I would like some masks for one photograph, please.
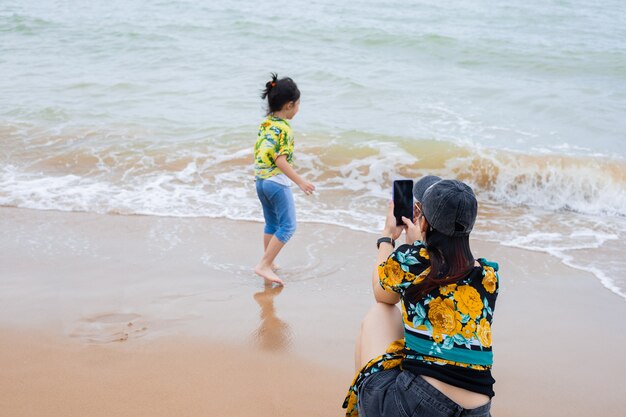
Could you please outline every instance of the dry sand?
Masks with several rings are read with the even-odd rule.
[[[0,416],[260,416],[342,416],[341,402],[353,374],[353,347],[360,320],[372,301],[369,279],[375,253],[375,235],[324,225],[300,223],[298,232],[279,259],[286,288],[268,291],[250,270],[262,252],[262,224],[218,219],[189,219],[51,212],[1,208],[0,219]],[[567,267],[548,255],[503,247],[493,243],[473,241],[474,254],[500,263],[503,284],[494,319],[495,392],[493,416],[622,416],[626,368],[623,318],[626,312],[626,302],[603,288],[593,276]]]

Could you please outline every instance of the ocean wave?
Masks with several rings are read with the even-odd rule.
[[[473,155],[448,161],[447,166],[454,176],[473,185],[481,196],[495,202],[511,205],[525,205],[553,211],[563,210],[589,214],[626,216],[626,164],[622,161],[597,158],[545,155],[504,154],[500,152],[484,152],[478,155]]]
[[[346,140],[342,136],[334,137],[309,135],[299,148],[297,163],[302,174],[314,181],[323,189],[341,191],[353,196],[388,197],[391,181],[396,177],[417,178],[428,173],[463,180],[473,187],[480,200],[507,206],[527,206],[553,211],[570,211],[594,215],[626,216],[626,162],[617,158],[587,157],[553,154],[533,155],[459,145],[444,141],[395,138],[377,139],[363,135],[362,140]],[[184,192],[200,201],[220,192],[222,186],[231,187],[252,182],[252,147],[242,147],[237,140],[224,143],[221,138],[194,140],[175,143],[143,141],[124,134],[102,136],[97,130],[84,131],[82,137],[69,137],[65,134],[31,138],[23,145],[20,130],[0,130],[6,137],[0,148],[7,157],[0,172],[0,201],[5,205],[27,204],[35,193],[31,181],[66,180],[62,187],[76,188],[71,195],[79,196],[89,188],[85,184],[97,184],[100,193],[119,194],[121,190],[133,193],[155,190],[149,184],[158,184],[169,191]],[[193,214],[193,206],[188,206],[186,214]],[[45,198],[39,195],[38,202],[43,203]],[[67,192],[63,192],[63,199],[67,199]],[[206,215],[205,209],[197,215]],[[98,207],[97,212],[107,208]]]

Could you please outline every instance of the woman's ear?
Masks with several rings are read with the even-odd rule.
[[[417,201],[414,202],[413,215],[413,222],[414,224],[419,226],[418,222],[422,216],[421,204]]]
[[[420,221],[420,231],[425,238],[429,225],[425,217],[426,216],[421,216]]]

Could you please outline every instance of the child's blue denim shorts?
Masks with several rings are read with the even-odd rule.
[[[273,235],[283,243],[287,243],[296,231],[296,214],[294,201],[292,192],[289,186],[283,185],[273,181],[260,179],[256,178],[256,189],[258,197],[262,205],[265,222],[264,234]]]
[[[358,400],[359,417],[490,417],[490,408],[491,402],[474,409],[464,409],[435,388],[422,378],[409,371],[405,371],[396,368],[375,373],[365,379],[359,389]]]

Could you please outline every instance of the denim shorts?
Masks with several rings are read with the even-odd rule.
[[[290,187],[273,181],[256,179],[256,187],[257,195],[262,205],[265,222],[264,234],[273,235],[283,243],[287,243],[296,231],[296,214],[294,201],[292,192]]]
[[[422,378],[409,371],[403,371],[396,368],[375,373],[365,379],[359,389],[358,400],[359,417],[466,417],[490,417],[490,402],[482,406],[472,409],[464,409],[435,388]]]

